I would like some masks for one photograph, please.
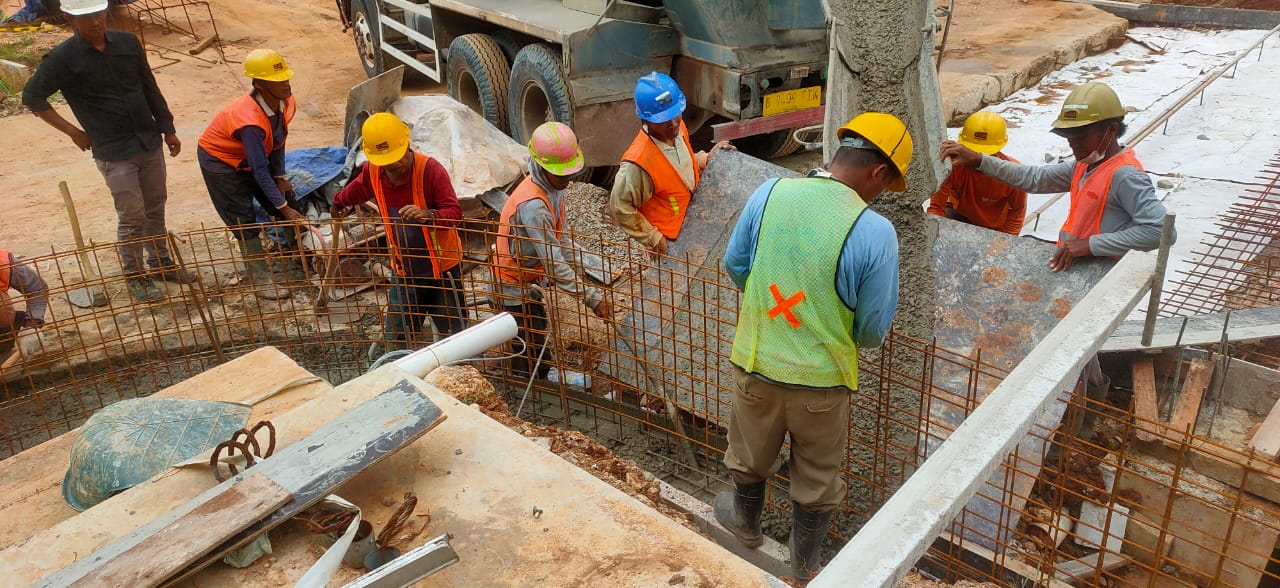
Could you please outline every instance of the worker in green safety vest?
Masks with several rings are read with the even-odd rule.
[[[735,389],[724,462],[734,477],[736,490],[715,496],[715,517],[749,548],[763,543],[760,523],[766,486],[787,432],[791,437],[790,492],[794,508],[790,547],[793,572],[803,582],[816,572],[820,547],[836,507],[844,501],[847,489],[838,469],[846,450],[852,392],[858,389],[858,347],[879,347],[895,315],[898,293],[898,255],[896,230],[888,220],[867,208],[884,190],[903,191],[913,143],[904,122],[886,113],[863,113],[838,130],[840,146],[826,171],[816,170],[804,179],[769,179],[749,199],[732,234],[724,258],[727,273],[744,292],[730,361],[736,366]]]

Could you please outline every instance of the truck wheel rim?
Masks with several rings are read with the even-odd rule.
[[[355,33],[355,40],[359,54],[366,65],[371,67],[376,64],[376,56],[374,51],[371,26],[364,12],[359,12],[353,25]]]

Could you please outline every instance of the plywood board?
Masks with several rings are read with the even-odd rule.
[[[431,576],[428,585],[439,588],[483,586],[496,587],[734,586],[741,587],[784,586],[780,581],[691,530],[466,405],[429,386],[426,393],[448,416],[448,420],[428,435],[338,489],[338,494],[360,506],[366,518],[380,528],[406,491],[415,491],[420,501],[409,524],[416,529],[430,518],[425,531],[413,542],[396,545],[404,552],[446,532],[461,561]],[[244,570],[213,565],[188,581],[190,586],[276,587],[294,585],[326,540],[296,525],[285,525],[272,532],[273,556]],[[360,574],[343,566],[329,585],[342,585]]]
[[[1140,440],[1149,441],[1156,439],[1159,432],[1158,422],[1159,418],[1154,368],[1154,358],[1144,355],[1134,359],[1132,363],[1132,373],[1134,394],[1133,398],[1135,415],[1136,435]]]
[[[1192,359],[1185,378],[1170,421],[1170,427],[1175,431],[1180,433],[1189,430],[1194,430],[1204,392],[1209,385],[1213,372],[1213,363],[1206,359]]]
[[[1275,460],[1280,451],[1280,401],[1272,409],[1263,423],[1249,442],[1249,447],[1253,448],[1261,455],[1269,459]]]
[[[265,419],[270,420],[311,400],[332,387],[314,377],[275,347],[264,347],[159,391],[153,396],[236,402],[253,405],[250,423]],[[62,500],[60,485],[69,462],[70,449],[79,432],[74,430],[0,462],[0,520],[8,522],[0,527],[0,549],[11,547],[52,526],[78,514]],[[296,382],[308,382],[291,387]]]
[[[122,537],[180,506],[217,484],[206,466],[171,469],[78,515],[33,533],[28,539],[0,551],[0,562],[22,562],[11,569],[9,578],[17,585],[27,585],[116,539]],[[273,419],[277,432],[279,452],[350,409],[400,381],[374,372],[319,395],[303,405]]]
[[[256,473],[218,493],[190,512],[129,548],[116,553],[100,550],[83,560],[94,567],[89,573],[71,585],[85,587],[108,586],[153,587],[207,553],[237,533],[265,518],[292,498],[290,492],[263,474]]]

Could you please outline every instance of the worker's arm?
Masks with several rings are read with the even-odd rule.
[[[22,89],[22,102],[32,113],[57,130],[68,136],[79,149],[89,150],[91,143],[87,133],[63,117],[48,102],[49,97],[61,90],[64,84],[66,69],[52,51],[41,62],[34,73]]]
[[[120,36],[129,42],[139,58],[137,62],[138,75],[142,85],[142,89],[150,111],[160,131],[164,136],[166,144],[170,147],[171,156],[176,156],[180,150],[180,143],[177,138],[173,115],[159,88],[156,80],[147,60],[146,50],[133,34]]]
[[[1124,166],[1117,170],[1113,176],[1104,217],[1112,212],[1113,206],[1127,213],[1131,220],[1123,229],[1096,235],[1089,238],[1090,253],[1095,256],[1119,256],[1130,250],[1148,251],[1158,248],[1166,209],[1157,197],[1155,189],[1148,175],[1133,166]],[[1171,242],[1176,241],[1176,230],[1171,236]]]
[[[1007,214],[1003,230],[1005,232],[1014,235],[1019,235],[1026,217],[1027,193],[1012,186],[1008,186],[1007,197],[1010,203],[1010,207]]]
[[[441,227],[456,227],[463,218],[463,213],[449,175],[446,169],[435,158],[431,158],[426,165],[423,174],[423,185],[430,199],[428,203],[429,208],[436,211],[436,218],[435,225]]]
[[[871,210],[863,213],[846,239],[838,264],[836,280],[837,293],[846,306],[855,310],[854,323],[851,334],[858,347],[869,348],[879,347],[887,334],[895,315],[899,292],[899,262],[896,230],[887,219]]]
[[[619,166],[610,195],[608,207],[611,218],[624,232],[648,249],[654,248],[665,237],[638,210],[654,192],[655,187],[650,177],[641,167],[631,162],[623,161]]]
[[[778,179],[768,179],[758,188],[747,201],[731,234],[723,259],[726,272],[737,287],[743,291],[753,262],[762,217],[768,198]]]
[[[583,300],[588,307],[594,309],[603,299],[602,292],[577,279],[576,273],[563,254],[563,247],[555,234],[552,213],[540,199],[534,199],[521,204],[516,210],[514,222],[525,233],[526,239],[517,241],[513,244],[523,249],[527,246],[533,250],[534,257],[541,260],[543,265],[547,270],[547,278],[554,286]]]
[[[278,174],[270,161],[264,147],[265,131],[259,127],[252,125],[248,125],[233,131],[233,136],[241,142],[244,149],[246,161],[256,182],[270,200],[280,210],[287,206],[287,200],[280,190],[274,176],[283,175],[284,163],[283,165],[284,149],[276,149],[273,154],[278,153],[280,158]]]
[[[1070,161],[1047,165],[1026,165],[1000,159],[990,155],[982,155],[978,170],[1014,187],[1030,193],[1043,193],[1066,192],[1070,190],[1070,183],[1076,162]]]
[[[932,196],[927,210],[928,214],[941,217],[946,216],[945,212],[948,201],[952,198],[953,191],[951,183],[955,173],[951,173],[944,181],[937,192]]]
[[[26,327],[35,327],[44,322],[44,318],[48,305],[48,286],[35,270],[26,264],[19,264],[11,252],[9,253],[7,262],[10,267],[10,286],[22,293],[26,301],[26,312],[28,323],[24,325],[15,325],[19,328]]]
[[[364,163],[356,175],[338,192],[334,195],[333,202],[334,207],[342,208],[359,205],[376,197],[373,190],[369,163]]]

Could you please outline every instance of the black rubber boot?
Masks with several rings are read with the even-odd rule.
[[[736,483],[735,492],[724,491],[717,494],[714,500],[714,511],[717,520],[745,545],[751,548],[757,548],[764,542],[761,527],[761,516],[764,505],[766,481],[753,484]]]
[[[831,523],[834,511],[816,512],[808,510],[793,501],[793,525],[790,541],[791,563],[794,576],[801,582],[808,582],[819,569],[821,548]]]

